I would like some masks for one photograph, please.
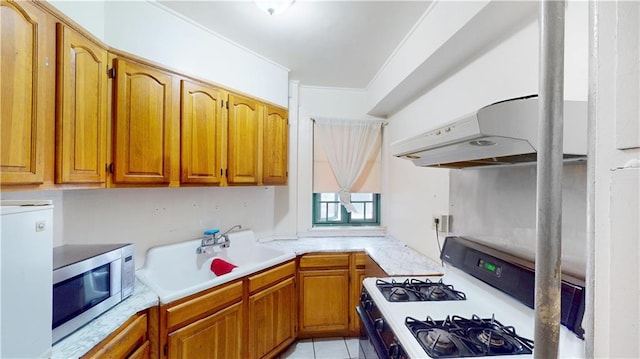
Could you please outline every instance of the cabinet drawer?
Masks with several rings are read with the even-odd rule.
[[[294,261],[284,264],[248,278],[249,286],[249,292],[252,293],[257,290],[261,289],[278,281],[289,276],[293,276],[295,273],[295,263]]]
[[[242,282],[239,281],[232,284],[224,286],[223,288],[217,289],[193,299],[167,309],[167,326],[170,330],[174,327],[202,316],[206,313],[212,313],[230,304],[235,301],[241,300],[242,296]]]
[[[147,340],[131,354],[128,358],[129,359],[146,359],[150,358],[150,342]]]
[[[349,253],[325,253],[322,254],[309,254],[305,255],[300,258],[300,268],[311,268],[334,267],[349,267]]]
[[[356,267],[360,268],[364,268],[366,266],[367,258],[368,255],[366,253],[362,252],[356,252],[358,253],[354,253]]]
[[[124,358],[136,350],[136,348],[145,342],[147,333],[147,315],[143,314],[136,317],[123,325],[112,338],[108,338],[96,347],[97,350],[93,350],[83,357],[83,359],[108,357],[111,358]]]

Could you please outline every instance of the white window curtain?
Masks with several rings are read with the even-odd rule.
[[[313,144],[322,146],[336,181],[339,187],[338,194],[340,202],[348,212],[357,212],[355,207],[351,204],[350,197],[353,186],[358,180],[367,164],[380,154],[382,128],[384,121],[374,119],[368,120],[359,120],[328,118],[315,118],[315,137],[319,143]]]

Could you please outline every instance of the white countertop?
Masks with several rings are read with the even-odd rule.
[[[259,243],[262,245],[299,255],[312,252],[341,252],[364,251],[390,276],[438,275],[443,273],[443,269],[439,264],[410,248],[405,244],[395,239],[387,237],[309,237],[290,240],[277,240]],[[83,355],[114,331],[133,315],[137,312],[159,304],[159,296],[137,279],[133,295],[56,344],[52,347],[52,359],[59,359],[77,358]]]
[[[419,253],[400,241],[389,237],[309,237],[290,240],[277,240],[263,243],[263,245],[286,251],[292,251],[298,255],[313,252],[337,252],[364,251],[390,276],[435,275],[440,275],[444,273],[441,265]]]

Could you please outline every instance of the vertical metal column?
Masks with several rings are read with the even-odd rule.
[[[557,358],[559,339],[561,299],[561,232],[562,198],[562,170],[564,79],[564,37],[565,1],[542,0],[540,7],[539,71],[539,145],[537,169],[537,242],[535,270],[536,274],[535,287],[535,328],[534,339],[535,345],[534,358]]]
[[[587,251],[586,280],[585,328],[585,353],[587,358],[595,358],[595,309],[595,195],[595,169],[596,113],[598,106],[598,36],[598,1],[590,1],[589,6],[589,80],[588,103],[588,132],[587,173]]]

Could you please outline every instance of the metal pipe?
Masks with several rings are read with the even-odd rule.
[[[536,274],[535,287],[535,324],[534,339],[535,345],[534,358],[556,358],[558,354],[560,322],[561,276],[561,228],[562,206],[562,153],[564,85],[564,34],[565,2],[544,0],[540,4],[539,73],[539,146],[537,168],[537,242],[535,270]]]
[[[595,309],[595,196],[595,167],[596,113],[598,105],[598,83],[597,79],[598,67],[598,1],[590,1],[589,6],[589,77],[588,110],[587,189],[587,245],[586,284],[586,297],[584,321],[585,335],[585,353],[587,358],[595,358]]]

